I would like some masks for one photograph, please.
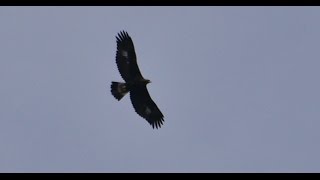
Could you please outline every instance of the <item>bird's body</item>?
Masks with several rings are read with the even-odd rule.
[[[130,91],[130,98],[133,106],[137,114],[138,114],[149,122],[152,127],[160,128],[164,121],[164,117],[160,110],[151,98],[147,89],[146,85],[151,82],[150,80],[143,78],[137,64],[135,52],[133,42],[131,38],[126,31],[119,32],[117,38],[117,44],[116,63],[119,71],[121,75],[125,82],[111,82],[111,92],[114,97],[119,101]]]

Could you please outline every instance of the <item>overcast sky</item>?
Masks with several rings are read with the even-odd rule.
[[[0,7],[0,172],[320,172],[320,80],[320,7]],[[123,81],[115,65],[116,42],[115,37],[120,30],[126,30],[133,39],[140,69],[144,77],[153,81],[148,86],[149,93],[165,116],[165,122],[162,128],[154,129],[143,119],[135,113],[128,95],[119,102],[110,94],[110,81]]]

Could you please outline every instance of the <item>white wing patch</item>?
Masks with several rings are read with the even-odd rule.
[[[147,115],[150,115],[152,111],[151,110],[149,107],[146,107],[145,112]]]
[[[122,49],[121,54],[122,56],[126,58],[126,63],[129,64],[130,62],[128,58],[128,52],[123,50]]]
[[[123,54],[121,55],[127,58],[128,58],[128,52],[123,50],[121,53]]]

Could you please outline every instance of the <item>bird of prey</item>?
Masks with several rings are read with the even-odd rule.
[[[136,113],[142,117],[154,128],[160,128],[164,121],[164,116],[155,103],[151,98],[147,89],[146,85],[151,82],[150,80],[143,78],[138,66],[137,61],[136,55],[133,42],[131,38],[126,31],[121,31],[116,38],[117,42],[116,63],[121,76],[125,82],[111,82],[111,92],[114,97],[119,101],[129,92],[131,101]]]

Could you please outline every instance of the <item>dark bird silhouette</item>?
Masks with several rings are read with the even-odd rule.
[[[133,42],[130,36],[125,31],[121,31],[116,38],[117,42],[116,63],[119,71],[121,75],[125,82],[111,82],[111,92],[114,97],[119,101],[129,92],[131,101],[136,113],[142,117],[149,122],[152,127],[160,128],[164,121],[164,117],[163,115],[155,103],[151,98],[147,89],[146,85],[151,82],[150,80],[143,78],[138,66],[137,61],[136,55]]]

